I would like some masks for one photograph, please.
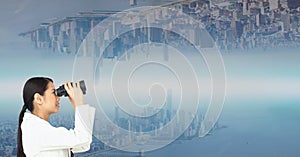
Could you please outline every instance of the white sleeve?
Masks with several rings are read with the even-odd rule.
[[[39,131],[35,133],[37,134],[32,134],[33,137],[36,136],[40,139],[30,139],[35,141],[39,148],[36,148],[40,151],[60,149],[63,149],[74,148],[75,152],[76,150],[81,151],[85,151],[89,150],[90,145],[92,141],[92,136],[93,126],[94,122],[95,108],[91,107],[88,105],[81,105],[76,108],[75,117],[75,128],[73,129],[67,130],[67,129],[63,127],[59,127],[57,128],[50,125],[45,124],[41,127],[41,125],[39,125],[41,128],[37,129],[38,128],[32,128],[33,132],[36,132],[33,130]]]
[[[85,144],[72,147],[72,152],[76,153],[80,152],[84,152],[89,150],[90,149],[90,145],[92,141],[92,136],[94,121],[95,112],[95,108],[90,107],[88,108],[83,109],[85,110],[80,110],[79,113],[80,119],[86,120],[83,127],[88,128],[86,129],[89,136],[86,138],[88,138],[88,142]],[[75,120],[75,125],[76,125],[76,121]],[[80,124],[77,125],[78,127]],[[92,113],[94,114],[91,114]]]

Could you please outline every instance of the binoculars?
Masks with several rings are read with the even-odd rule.
[[[64,96],[67,97],[68,95],[67,91],[65,90],[64,85],[60,85],[62,86],[58,86],[60,87],[56,89],[55,92],[58,97]],[[79,85],[81,90],[82,90],[83,94],[86,94],[86,88],[84,80],[80,80],[82,81],[79,81]],[[72,87],[73,86],[73,82],[71,82]]]

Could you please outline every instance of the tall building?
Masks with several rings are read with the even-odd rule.
[[[243,15],[249,15],[250,13],[249,6],[248,2],[244,1],[243,2],[243,10],[242,8],[243,12]]]
[[[291,17],[289,13],[287,12],[285,12],[281,14],[281,19],[283,27],[283,31],[285,32],[290,31],[291,27]]]
[[[114,119],[115,117],[115,122],[118,124],[120,116],[119,118],[119,107],[115,107],[115,115]]]
[[[295,9],[299,7],[300,7],[300,1],[298,0],[287,0],[288,4],[288,7],[291,9]]]
[[[136,0],[130,0],[130,5],[133,6],[137,5],[137,4]]]
[[[49,32],[48,32],[46,27],[45,27],[43,28],[42,28],[36,31],[36,37],[37,45],[35,45],[39,48],[44,48],[49,47],[50,41]]]
[[[234,38],[238,38],[242,36],[241,35],[243,34],[243,24],[242,26],[241,22],[233,20],[232,19],[231,24],[232,34]]]
[[[280,4],[281,7],[284,8],[288,8],[287,4],[287,0],[279,0]]]
[[[298,0],[280,0],[280,3],[281,7],[286,8],[292,9],[296,9],[296,8],[300,7],[300,1]]]
[[[271,10],[275,10],[279,8],[279,0],[269,0],[270,11]]]
[[[167,103],[167,116],[168,120],[171,120],[172,116],[173,118],[172,111],[173,113],[172,102],[172,90],[170,89],[168,89],[167,92],[166,105]]]

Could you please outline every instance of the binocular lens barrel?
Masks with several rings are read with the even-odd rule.
[[[64,85],[62,85],[60,86],[55,91],[57,96],[62,97],[60,96],[64,96],[67,97],[68,95],[67,91],[65,90]],[[79,83],[79,85],[84,95],[85,93],[86,95],[86,88],[84,80],[81,80]],[[73,83],[71,82],[72,87],[73,85]]]

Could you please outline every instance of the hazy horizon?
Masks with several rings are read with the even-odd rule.
[[[226,75],[226,93],[224,106],[219,120],[220,124],[225,127],[216,131],[212,134],[203,138],[172,144],[164,148],[147,153],[146,157],[169,156],[179,157],[189,154],[189,156],[236,156],[254,156],[258,157],[273,156],[299,156],[297,141],[300,128],[299,124],[300,114],[300,54],[298,49],[285,48],[275,49],[268,48],[264,51],[260,49],[226,52],[222,52]],[[54,18],[61,18],[75,15],[80,11],[91,11],[95,9],[106,10],[122,10],[130,8],[129,0],[117,0],[113,1],[101,0],[62,0],[47,1],[33,0],[7,0],[1,2],[0,9],[0,79],[0,121],[12,120],[16,122],[22,106],[22,89],[26,80],[33,76],[47,76],[53,78],[56,87],[67,81],[72,81],[75,55],[56,52],[46,49],[37,49],[29,39],[17,35],[35,27]],[[60,115],[74,111],[66,98],[61,98]],[[211,91],[200,89],[201,103],[207,104]],[[108,110],[113,113],[111,97],[106,97],[101,97]],[[138,1],[138,6],[153,4],[157,5],[162,2],[156,0],[150,1],[144,0]],[[150,80],[159,78],[161,70],[156,73],[140,74]],[[109,84],[98,86],[104,88],[97,94],[104,96],[110,88]],[[211,87],[206,83],[209,77],[199,78],[202,87]],[[138,100],[140,95],[147,95],[136,90]],[[144,81],[138,80],[135,85],[142,85]],[[166,79],[165,82],[172,83],[173,79]],[[95,106],[100,105],[95,102],[88,102]],[[88,94],[93,94],[91,89],[87,89]],[[101,78],[109,80],[109,76]],[[149,67],[148,71],[155,70]]]

